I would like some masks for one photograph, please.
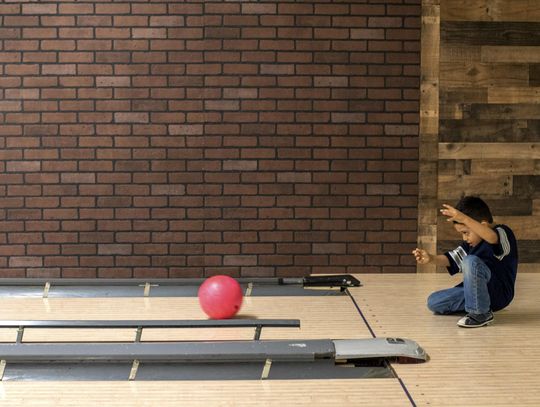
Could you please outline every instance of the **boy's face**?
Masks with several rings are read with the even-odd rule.
[[[466,242],[471,246],[473,247],[479,244],[482,240],[482,238],[477,234],[470,230],[469,228],[462,224],[456,223],[454,227],[458,233],[462,236],[462,240]]]

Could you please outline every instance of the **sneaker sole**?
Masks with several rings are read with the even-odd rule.
[[[494,322],[494,319],[491,319],[491,320],[483,322],[483,323],[475,325],[463,325],[458,323],[457,325],[460,327],[465,328],[477,328],[489,325]]]

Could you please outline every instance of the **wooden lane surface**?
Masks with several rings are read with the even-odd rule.
[[[427,296],[433,291],[449,287],[461,281],[446,274],[416,275],[364,275],[358,277],[365,285],[360,289],[354,289],[353,294],[377,336],[399,336],[415,340],[424,348],[431,358],[426,364],[394,364],[394,368],[407,387],[418,406],[540,406],[540,303],[537,298],[540,287],[540,275],[520,273],[518,277],[516,298],[508,308],[495,314],[495,322],[492,326],[475,329],[457,328],[456,323],[460,316],[435,316],[425,306]]]
[[[0,382],[0,406],[30,406],[34,407],[51,406],[59,406],[156,407],[175,407],[182,406],[205,407],[233,407],[254,406],[275,407],[294,406],[302,407],[337,406],[410,407],[411,403],[407,400],[397,380],[393,379],[367,379],[363,380],[299,380],[277,381],[189,381],[127,382]]]
[[[1,298],[2,320],[48,320],[65,319],[69,320],[184,319],[206,319],[206,315],[201,311],[196,296],[182,298],[54,298],[45,299],[37,298]],[[300,319],[302,328],[263,328],[261,339],[286,339],[291,338],[318,339],[344,339],[367,338],[371,336],[350,299],[346,296],[312,296],[308,297],[246,297],[237,318],[268,319]],[[204,340],[253,339],[254,329],[250,328],[231,329],[227,328],[217,329],[149,329],[143,331],[142,340]],[[85,340],[93,341],[104,340],[134,340],[135,329],[113,330],[85,330],[27,329],[24,337],[24,341],[47,340],[81,340],[82,331]],[[16,335],[16,330],[0,330],[0,340],[13,341]]]
[[[129,406],[235,406],[310,406],[407,406],[411,405],[397,379],[341,379],[343,380],[232,381],[86,382],[0,382],[0,406],[103,406],[120,407]],[[346,296],[327,296],[323,297],[256,297],[246,298],[239,317],[283,319],[296,318],[301,319],[301,328],[275,328],[263,329],[263,339],[300,338],[370,338],[370,334],[350,299]],[[76,320],[113,319],[205,319],[195,298],[37,299],[5,299],[0,299],[3,319],[71,319]],[[250,339],[253,335],[253,329],[245,329],[241,332],[221,328],[201,330],[194,334],[187,335],[188,330],[155,330],[147,335],[145,339]],[[25,338],[34,340],[45,337],[50,340],[74,339],[81,338],[81,332],[71,332],[62,338],[57,330],[29,331]],[[104,335],[93,329],[84,332],[84,340],[99,340],[123,339],[116,333],[108,332]],[[129,340],[133,338],[135,332],[126,329],[122,336]],[[11,332],[9,340],[14,340],[15,332]]]

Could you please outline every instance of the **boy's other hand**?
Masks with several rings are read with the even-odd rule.
[[[450,205],[446,204],[442,204],[443,208],[439,211],[445,216],[447,216],[447,221],[453,221],[459,223],[464,223],[465,219],[466,219],[466,215],[461,212]]]
[[[431,261],[432,257],[427,251],[422,249],[416,248],[412,253],[415,257],[416,260],[418,264],[427,264]]]

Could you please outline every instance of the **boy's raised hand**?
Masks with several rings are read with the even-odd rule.
[[[422,249],[416,248],[412,253],[415,257],[417,263],[422,264],[427,264],[431,261],[432,257],[427,251]]]
[[[443,208],[439,211],[445,216],[447,216],[447,221],[454,221],[458,223],[464,223],[466,216],[466,215],[461,212],[450,205],[446,204],[442,204]]]

